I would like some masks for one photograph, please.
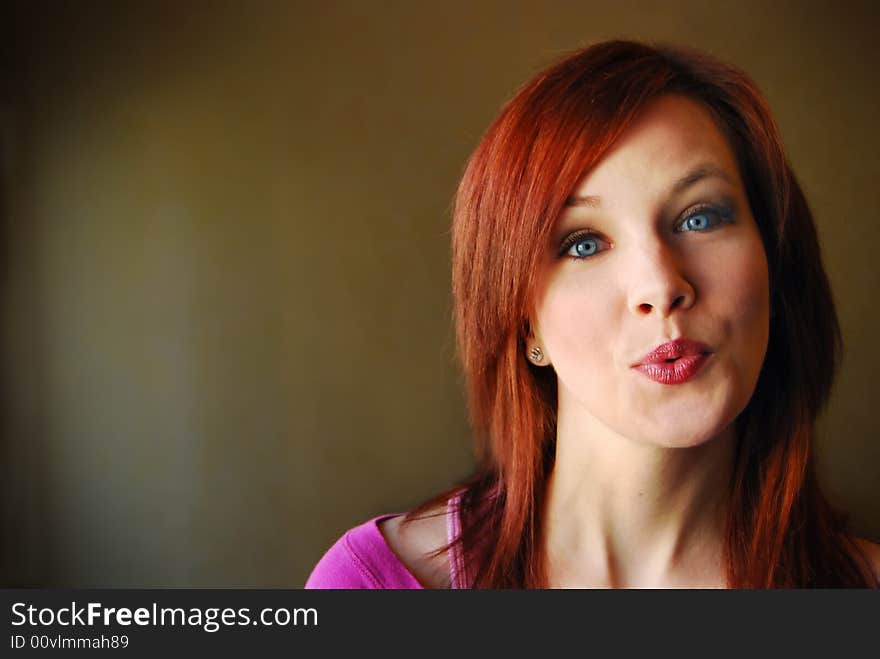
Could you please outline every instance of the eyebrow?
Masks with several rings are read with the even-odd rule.
[[[687,174],[680,178],[671,186],[670,195],[679,194],[689,187],[704,179],[715,177],[720,178],[732,184],[734,183],[729,174],[722,168],[710,163],[703,163],[695,167]],[[590,195],[578,196],[572,195],[567,198],[565,207],[584,206],[595,208],[601,208],[601,197],[597,195]]]

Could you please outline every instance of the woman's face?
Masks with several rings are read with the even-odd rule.
[[[580,182],[555,226],[537,290],[528,346],[539,345],[558,377],[559,423],[593,432],[668,447],[696,446],[723,431],[744,408],[753,393],[765,354],[769,329],[769,281],[766,257],[731,148],[708,112],[696,103],[680,96],[664,96],[653,102],[604,159]],[[710,351],[709,355],[683,356],[674,362],[638,367],[645,355],[660,345],[682,337],[705,344],[696,352]],[[681,352],[675,349],[665,357],[673,359]]]

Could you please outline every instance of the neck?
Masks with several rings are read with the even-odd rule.
[[[544,546],[551,586],[657,587],[723,585],[722,553],[725,529],[728,486],[736,436],[732,425],[711,440],[689,448],[669,448],[638,442],[617,435],[597,422],[572,424],[559,417],[555,466],[548,481],[544,517]]]

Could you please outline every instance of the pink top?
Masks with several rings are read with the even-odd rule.
[[[379,529],[378,523],[400,514],[387,514],[372,519],[347,531],[323,556],[313,570],[305,585],[305,589],[422,589],[423,587],[391,549]],[[459,546],[455,545],[450,550],[450,587],[454,589],[464,588],[466,583],[463,558]],[[454,495],[447,504],[447,541],[452,542],[461,532],[458,507],[459,495]]]

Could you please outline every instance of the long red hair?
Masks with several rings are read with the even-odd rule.
[[[557,398],[555,373],[532,366],[525,357],[526,319],[544,244],[569,195],[652,99],[662,94],[681,94],[702,104],[715,118],[734,149],[755,221],[759,224],[770,272],[771,314],[768,350],[753,396],[736,421],[738,442],[731,482],[724,559],[730,588],[868,586],[871,570],[845,527],[844,519],[831,509],[819,490],[811,449],[816,418],[827,402],[842,350],[840,329],[810,210],[783,152],[780,136],[763,95],[744,73],[707,55],[683,49],[612,40],[576,52],[532,79],[508,102],[489,128],[468,163],[456,196],[452,233],[452,278],[458,347],[468,389],[469,412],[477,446],[477,469],[461,491],[462,534],[458,539],[474,588],[543,587],[547,581],[541,546],[541,511],[548,477],[554,462]],[[423,504],[406,518],[412,520],[449,497],[453,489]]]

